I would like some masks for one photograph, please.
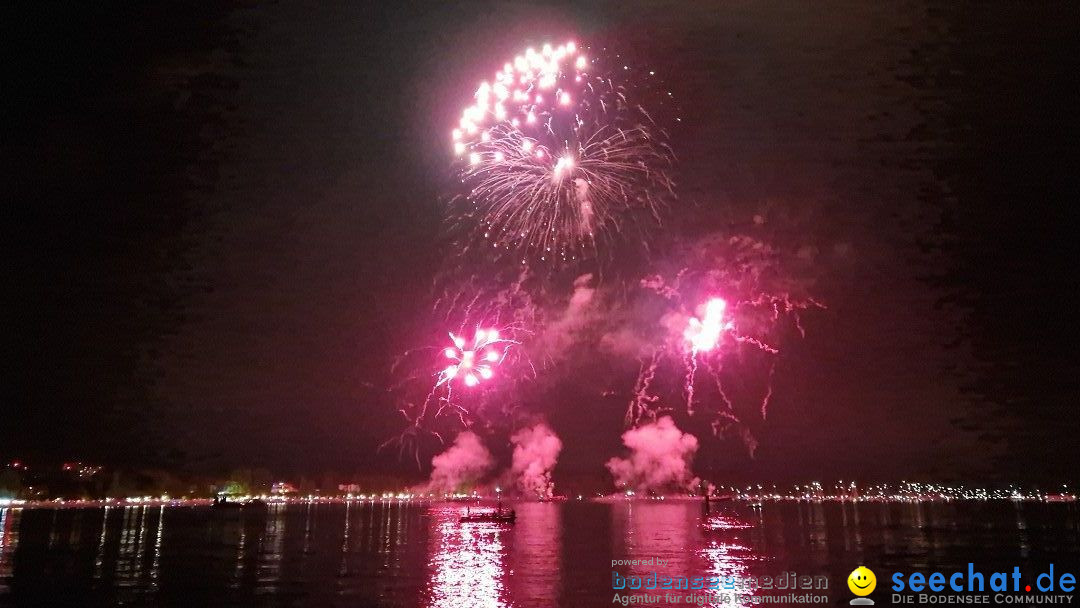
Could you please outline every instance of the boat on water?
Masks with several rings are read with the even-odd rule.
[[[480,522],[491,522],[514,523],[517,515],[513,509],[504,509],[501,505],[493,510],[479,510],[475,512],[468,508],[465,514],[461,516],[459,520],[461,523]]]
[[[246,499],[242,500],[233,498],[223,495],[216,496],[211,504],[212,509],[225,511],[232,510],[247,509],[252,510],[265,509],[267,506],[264,501],[257,499]]]

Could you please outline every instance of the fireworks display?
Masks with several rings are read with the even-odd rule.
[[[482,441],[486,430],[505,429],[510,443],[516,421],[543,418],[543,412],[528,409],[545,401],[543,392],[563,381],[558,375],[575,369],[595,355],[639,356],[641,365],[624,420],[627,429],[641,429],[664,421],[681,436],[674,423],[711,427],[713,434],[740,438],[752,456],[757,444],[749,428],[765,420],[778,350],[774,346],[789,318],[802,331],[797,311],[817,304],[806,296],[788,253],[751,235],[714,232],[652,258],[653,268],[620,267],[632,282],[604,281],[599,274],[537,271],[540,262],[558,270],[617,245],[614,237],[640,225],[641,217],[656,224],[673,186],[668,174],[674,159],[663,123],[674,114],[672,101],[653,72],[610,60],[612,55],[570,43],[525,50],[480,84],[451,134],[455,170],[466,190],[451,203],[450,224],[460,230],[459,251],[488,251],[493,256],[450,256],[434,307],[447,323],[452,319],[485,319],[468,332],[451,332],[449,345],[420,349],[427,354],[409,360],[410,380],[399,396],[399,410],[411,424],[398,443],[418,447],[420,435],[433,435],[445,446],[441,432],[472,432]],[[534,480],[526,484],[528,495],[549,496],[553,446],[541,459]],[[560,445],[553,431],[546,434],[544,444]],[[628,386],[603,393],[620,394]]]
[[[641,208],[658,222],[663,195],[672,193],[672,182],[667,173],[673,159],[665,131],[655,118],[662,107],[646,109],[641,98],[658,96],[657,106],[672,105],[657,88],[659,82],[653,71],[639,73],[627,65],[609,66],[572,42],[558,46],[544,45],[539,52],[531,48],[509,62],[476,89],[474,104],[466,108],[451,136],[460,179],[467,189],[463,214],[471,222],[472,240],[500,253],[519,253],[522,261],[565,261],[580,258],[602,237],[619,231],[624,213]]]

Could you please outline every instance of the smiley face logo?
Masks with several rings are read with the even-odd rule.
[[[863,566],[860,566],[851,572],[847,580],[850,591],[857,596],[866,596],[873,592],[876,586],[876,576],[871,570]]]

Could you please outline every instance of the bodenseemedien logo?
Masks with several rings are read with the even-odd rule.
[[[847,581],[849,589],[854,595],[859,596],[848,602],[852,605],[874,605],[874,601],[866,596],[870,595],[876,587],[876,576],[872,571],[864,566],[860,566],[849,574]]]

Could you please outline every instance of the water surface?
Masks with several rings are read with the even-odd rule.
[[[1076,571],[1080,549],[1080,518],[1074,505],[994,503],[888,504],[774,503],[757,507],[736,503],[714,503],[708,513],[699,502],[657,502],[571,503],[517,504],[517,524],[457,523],[463,504],[378,502],[273,505],[263,512],[221,513],[206,507],[117,507],[105,509],[0,509],[0,606],[76,605],[355,606],[505,607],[612,605],[611,560],[662,558],[666,566],[619,566],[620,575],[723,576],[776,576],[784,572],[830,577],[830,604],[847,603],[842,579],[857,565],[865,564],[878,571],[959,568],[972,561],[985,571],[1017,565],[1029,572],[1055,562],[1059,571]],[[750,605],[744,596],[726,605]]]

